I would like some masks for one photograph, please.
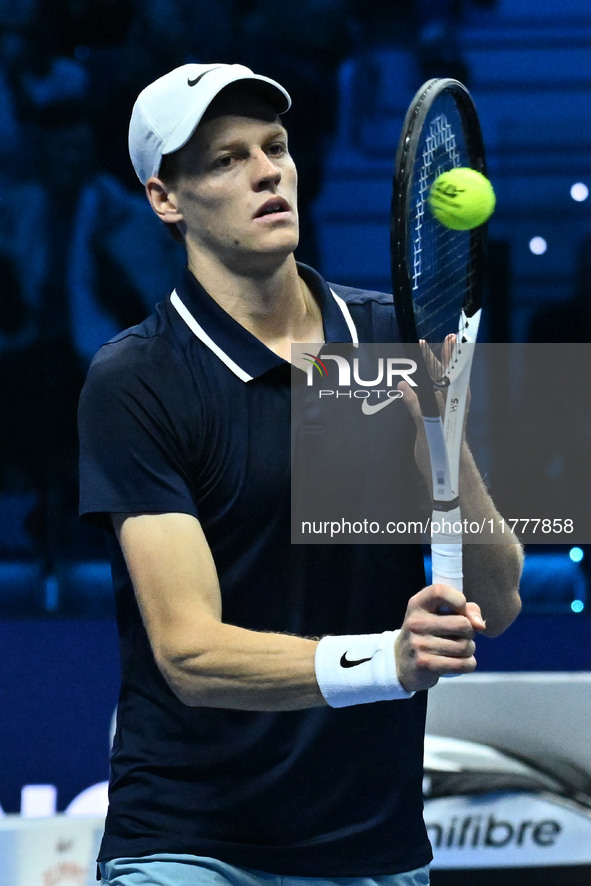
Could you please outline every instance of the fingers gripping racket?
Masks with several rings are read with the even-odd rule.
[[[478,116],[470,95],[462,84],[452,79],[429,79],[413,99],[405,118],[396,157],[391,214],[391,257],[394,300],[402,341],[417,345],[417,393],[424,422],[430,458],[433,487],[433,506],[431,544],[433,583],[443,582],[462,590],[462,539],[459,494],[459,465],[472,359],[480,320],[486,225],[467,231],[452,230],[440,224],[430,212],[427,195],[438,174],[455,167],[471,167],[485,174],[484,148]],[[445,395],[445,411],[442,419],[436,393],[439,388]]]

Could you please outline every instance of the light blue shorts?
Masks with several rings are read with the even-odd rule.
[[[423,867],[409,872],[375,877],[320,879],[316,878],[276,875],[232,866],[211,858],[188,855],[175,855],[160,854],[139,858],[122,858],[100,863],[99,867],[102,875],[102,886],[429,886],[429,867]]]

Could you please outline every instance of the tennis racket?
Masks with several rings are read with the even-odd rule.
[[[438,174],[455,167],[471,167],[485,174],[484,146],[477,113],[468,90],[454,79],[430,79],[416,93],[406,115],[398,147],[393,184],[390,240],[394,302],[400,334],[405,343],[416,345],[416,390],[423,416],[430,458],[433,489],[433,508],[431,526],[432,583],[446,583],[462,591],[462,533],[459,494],[459,468],[470,373],[481,310],[486,225],[467,231],[450,230],[435,219],[429,208],[428,193]],[[445,410],[442,418],[435,391],[445,392]]]

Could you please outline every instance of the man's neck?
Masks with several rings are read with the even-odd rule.
[[[295,342],[323,342],[322,316],[319,305],[308,287],[298,273],[294,257],[290,255],[286,260],[276,266],[258,272],[239,276],[222,267],[210,268],[206,262],[189,260],[189,269],[212,298],[239,323],[277,354],[289,361],[291,357],[291,345]]]

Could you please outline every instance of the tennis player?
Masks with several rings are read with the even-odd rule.
[[[112,886],[239,886],[325,884],[416,886],[428,883],[431,852],[422,817],[422,758],[427,691],[442,676],[473,671],[476,632],[499,634],[519,612],[520,549],[507,533],[504,544],[467,545],[465,596],[449,586],[426,586],[420,545],[290,545],[290,359],[292,342],[390,341],[397,335],[389,296],[327,284],[317,272],[294,261],[298,239],[297,176],[281,117],[291,104],[284,87],[239,65],[184,65],[152,83],[139,95],[130,120],[129,143],[132,162],[155,214],[185,242],[187,271],[153,316],[105,345],[94,359],[80,402],[81,513],[108,530],[120,636],[122,680],[111,766],[109,808],[98,862],[103,883]],[[464,463],[464,514],[499,519],[467,452]],[[412,453],[416,430],[411,413],[393,403],[398,425],[392,453],[420,477]]]

